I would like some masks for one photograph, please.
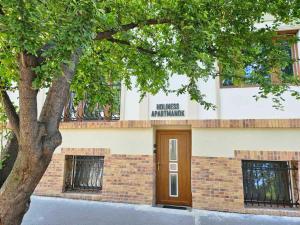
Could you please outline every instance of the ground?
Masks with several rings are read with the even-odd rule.
[[[213,212],[201,210],[191,210],[191,211],[175,209],[169,209],[140,205],[133,205],[117,203],[108,203],[66,199],[41,197],[33,196],[31,206],[23,221],[22,225],[300,225],[300,218],[267,216],[248,215],[244,214],[229,213]]]

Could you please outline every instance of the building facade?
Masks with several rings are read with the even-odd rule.
[[[258,87],[245,85],[237,87],[228,82],[221,81],[217,78],[199,82],[199,88],[207,95],[207,100],[217,106],[216,110],[206,110],[199,104],[190,100],[188,95],[176,95],[160,93],[154,96],[148,94],[141,102],[139,93],[137,89],[128,90],[122,85],[120,90],[120,111],[110,116],[112,121],[101,120],[104,114],[98,113],[98,117],[87,120],[83,107],[71,107],[74,112],[65,111],[69,116],[61,124],[60,128],[63,138],[63,143],[55,152],[51,163],[35,191],[37,195],[55,196],[90,200],[172,206],[183,206],[201,209],[246,213],[300,216],[299,197],[300,174],[298,169],[300,165],[300,102],[287,94],[283,110],[278,110],[273,107],[270,98],[257,101],[252,97],[258,92]],[[175,89],[188,80],[183,76],[175,75],[170,80],[171,89]],[[281,30],[300,37],[299,27],[288,27],[283,26]],[[300,42],[291,48],[292,57],[299,58]],[[292,66],[293,73],[300,76],[300,64],[296,62]]]

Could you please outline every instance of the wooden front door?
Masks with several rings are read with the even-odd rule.
[[[157,140],[156,175],[156,196],[157,204],[172,205],[187,206],[191,206],[192,202],[191,189],[191,136],[190,131],[157,131]]]

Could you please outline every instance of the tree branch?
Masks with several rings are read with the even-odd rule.
[[[102,40],[112,38],[113,35],[119,32],[126,31],[130,30],[137,27],[145,25],[151,25],[164,24],[171,23],[171,20],[167,19],[150,19],[140,23],[131,23],[123,25],[118,29],[113,29],[101,32],[98,33],[95,39],[96,40]]]
[[[2,90],[1,89],[1,94],[2,100],[6,114],[12,127],[12,129],[18,139],[19,139],[20,126],[19,121],[19,117],[14,106],[9,97],[6,91]]]
[[[118,29],[113,29],[105,31],[99,32],[96,37],[95,40],[106,40],[110,39],[111,42],[113,39],[113,35],[119,32],[126,31],[130,30],[137,27],[145,25],[151,25],[164,24],[171,23],[171,20],[169,19],[150,19],[140,23],[132,23],[121,25],[122,26]],[[43,52],[56,47],[57,46],[53,43],[46,43],[38,52],[38,62],[41,64],[44,60],[45,59],[41,56]],[[142,47],[140,50],[143,51]],[[145,52],[148,50],[144,51]]]
[[[157,52],[151,50],[136,46],[131,45],[131,43],[129,41],[121,40],[113,38],[110,38],[106,40],[114,43],[117,43],[130,46],[135,47],[138,51],[149,54],[156,54]]]
[[[11,132],[8,137],[7,142],[3,150],[2,149],[2,153],[0,156],[0,160],[4,161],[4,165],[0,172],[0,188],[2,187],[7,178],[11,172],[18,154],[19,149],[18,142],[17,138],[14,132]]]
[[[3,12],[3,7],[4,6],[0,5],[0,14],[1,16],[5,15],[4,10]]]
[[[19,58],[20,75],[19,86],[19,104],[20,110],[19,114],[20,122],[20,132],[19,145],[25,144],[28,145],[35,143],[35,135],[30,135],[32,131],[36,131],[38,127],[37,118],[37,95],[38,91],[33,88],[32,84],[36,76],[35,72],[32,70],[38,65],[36,56],[25,53],[20,53]]]
[[[81,53],[81,49],[76,50],[71,56],[69,64],[63,64],[62,67],[63,75],[59,76],[53,83],[49,90],[41,112],[39,119],[40,123],[44,124],[47,135],[52,136],[56,134],[58,130],[59,122],[60,122],[64,106],[69,94],[71,82],[75,73],[77,64],[78,64]]]

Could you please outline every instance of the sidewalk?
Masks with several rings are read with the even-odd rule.
[[[199,210],[185,211],[187,210],[170,209],[160,208],[142,205],[133,205],[117,203],[108,203],[66,199],[41,197],[33,196],[30,209],[24,218],[22,225],[300,225],[300,218],[285,217],[265,216],[250,215],[231,213],[224,213]]]

